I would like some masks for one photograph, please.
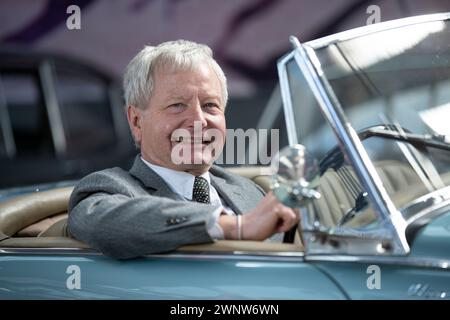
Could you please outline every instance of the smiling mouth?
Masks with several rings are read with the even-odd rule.
[[[176,143],[195,144],[209,144],[215,141],[215,137],[199,139],[193,139],[189,137],[178,137],[174,139],[171,139],[171,141]]]

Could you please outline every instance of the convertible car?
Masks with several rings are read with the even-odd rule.
[[[109,258],[70,237],[66,230],[68,198],[73,187],[70,183],[62,187],[47,185],[3,192],[0,204],[0,299],[117,299],[450,299],[450,142],[449,138],[450,98],[450,14],[435,14],[369,25],[305,43],[291,36],[292,50],[278,61],[284,124],[278,127],[290,143],[273,159],[271,167],[242,167],[231,169],[252,179],[267,190],[272,189],[283,203],[301,210],[301,225],[286,234],[283,243],[243,241],[217,241],[210,244],[186,246],[169,253],[151,255],[134,260],[120,261]]]

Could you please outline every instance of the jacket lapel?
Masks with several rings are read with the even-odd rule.
[[[170,198],[176,200],[182,199],[179,195],[172,191],[172,190],[164,180],[141,160],[140,155],[137,155],[135,159],[134,163],[130,170],[129,169],[130,174],[140,181],[148,190],[150,194],[163,197]]]
[[[219,194],[225,201],[228,206],[237,214],[243,214],[247,209],[247,203],[245,197],[245,191],[242,187],[230,184],[224,179],[220,177],[214,175],[210,170],[211,183],[216,189]]]

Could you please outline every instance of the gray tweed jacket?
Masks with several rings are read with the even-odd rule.
[[[213,242],[207,231],[206,224],[211,217],[213,209],[212,205],[186,201],[172,191],[162,178],[142,162],[138,155],[133,166],[128,172],[118,168],[112,168],[93,173],[82,179],[75,188],[70,198],[69,209],[68,230],[71,235],[107,255],[121,259],[126,259],[153,253],[172,251],[181,245]],[[264,195],[264,191],[251,181],[234,174],[229,173],[214,165],[210,170],[211,183],[228,205],[237,214],[242,214],[254,208]]]

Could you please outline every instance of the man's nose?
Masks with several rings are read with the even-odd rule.
[[[202,127],[206,127],[207,123],[206,117],[203,109],[201,105],[201,104],[198,103],[196,104],[190,108],[190,120],[192,121],[191,125],[194,126],[194,123],[197,122],[201,123]]]

